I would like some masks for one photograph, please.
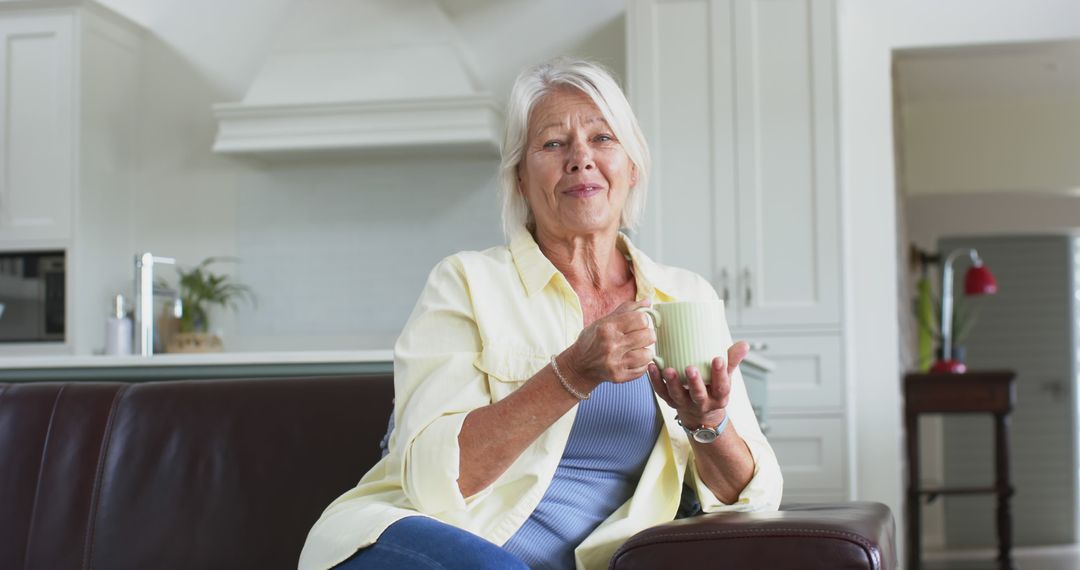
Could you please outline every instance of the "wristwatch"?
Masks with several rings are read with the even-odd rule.
[[[696,441],[703,444],[713,443],[726,428],[730,419],[730,415],[726,414],[724,418],[718,426],[712,427],[705,425],[692,429],[683,424],[678,416],[675,418],[677,422],[686,432],[686,433]]]

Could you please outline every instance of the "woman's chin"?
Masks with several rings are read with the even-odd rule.
[[[618,217],[606,204],[600,207],[582,208],[565,208],[561,209],[559,221],[564,228],[575,231],[594,232],[612,228],[613,223],[617,229]]]
[[[613,223],[609,220],[590,220],[586,221],[578,221],[567,223],[564,226],[570,233],[575,235],[611,233],[617,232],[618,228],[617,223]]]

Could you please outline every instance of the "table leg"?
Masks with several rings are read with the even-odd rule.
[[[998,541],[998,562],[1000,570],[1011,570],[1015,568],[1011,557],[1012,537],[1012,528],[1010,500],[1013,493],[1009,473],[1009,429],[1010,419],[1008,413],[996,413],[995,418],[995,456],[997,512],[996,518]]]
[[[919,487],[919,447],[918,416],[914,414],[905,414],[906,440],[908,467],[907,494],[906,500],[907,506],[907,567],[911,570],[921,570],[921,539],[920,516]]]

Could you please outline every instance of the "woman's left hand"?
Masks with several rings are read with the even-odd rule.
[[[649,364],[648,371],[654,390],[668,405],[677,410],[678,415],[684,425],[704,425],[715,426],[722,422],[725,416],[732,385],[732,375],[749,351],[749,345],[742,340],[734,344],[728,349],[726,363],[724,357],[716,356],[711,363],[712,369],[711,382],[707,385],[695,366],[687,367],[685,372],[687,383],[683,385],[676,370],[669,367],[661,372],[655,364]]]

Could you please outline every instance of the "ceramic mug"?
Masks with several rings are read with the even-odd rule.
[[[677,371],[682,383],[686,384],[685,370],[687,366],[696,366],[706,384],[711,382],[712,359],[717,356],[725,356],[729,337],[723,301],[665,302],[637,309],[651,318],[657,339],[654,361],[661,370],[670,367]]]

